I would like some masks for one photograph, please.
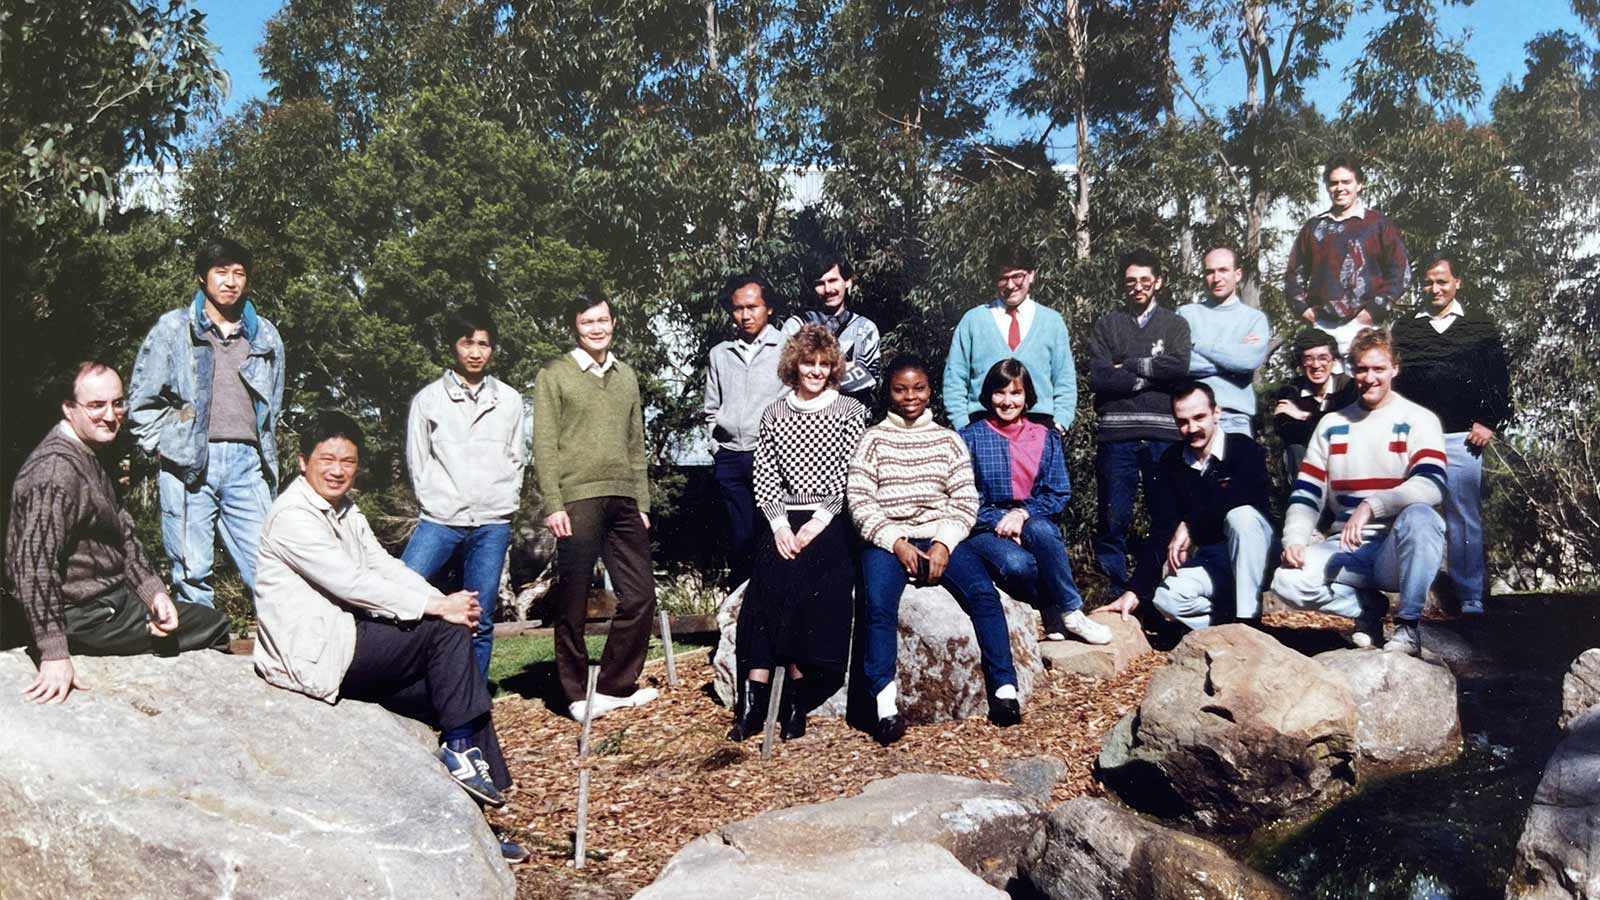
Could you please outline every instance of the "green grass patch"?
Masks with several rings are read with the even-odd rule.
[[[496,637],[489,667],[488,678],[492,694],[497,697],[507,692],[503,685],[507,681],[540,664],[553,664],[555,659],[554,639],[550,636],[538,635]],[[598,661],[604,648],[606,635],[591,635],[585,638],[591,659]],[[652,659],[661,657],[665,652],[659,639],[651,638],[647,658]]]

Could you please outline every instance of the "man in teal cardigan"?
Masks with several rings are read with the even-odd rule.
[[[952,426],[959,428],[987,414],[980,397],[982,381],[995,362],[1014,357],[1027,367],[1039,396],[1029,415],[1064,434],[1074,419],[1077,401],[1076,376],[1066,322],[1060,314],[1037,303],[1029,295],[1037,265],[1031,249],[1017,244],[1001,244],[992,251],[989,262],[997,284],[996,298],[965,313],[955,331],[944,371],[943,398]]]

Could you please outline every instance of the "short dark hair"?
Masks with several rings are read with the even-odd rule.
[[[1205,382],[1193,379],[1187,379],[1176,384],[1173,388],[1171,394],[1171,403],[1174,409],[1179,401],[1199,392],[1205,395],[1211,408],[1218,408],[1213,388]]]
[[[493,319],[488,310],[480,306],[471,305],[458,308],[447,315],[445,323],[445,337],[452,346],[458,340],[471,337],[479,330],[487,333],[490,346],[494,347],[497,343],[497,331]]]
[[[1418,270],[1420,274],[1425,275],[1427,271],[1436,266],[1442,264],[1446,265],[1454,278],[1460,279],[1464,277],[1465,269],[1460,263],[1456,253],[1452,251],[1438,251],[1425,256]]]
[[[1243,267],[1242,258],[1238,250],[1232,245],[1228,243],[1220,243],[1210,247],[1201,255],[1202,263],[1205,257],[1216,251],[1220,250],[1229,252],[1233,262],[1233,267],[1238,269]]]
[[[1342,168],[1347,169],[1353,173],[1357,181],[1362,183],[1366,181],[1364,170],[1358,158],[1352,154],[1346,153],[1338,153],[1331,156],[1325,161],[1322,171],[1322,180],[1325,185],[1331,174],[1337,169]]]
[[[931,387],[931,368],[927,361],[917,354],[904,352],[897,355],[889,362],[884,371],[882,386],[885,396],[887,396],[888,386],[895,376],[903,371],[912,370],[920,370],[924,375],[929,377]]]
[[[1335,358],[1339,356],[1337,340],[1333,335],[1316,328],[1310,328],[1302,331],[1297,334],[1292,344],[1292,349],[1295,364],[1298,364],[1306,351],[1320,347],[1326,347]]]
[[[1025,410],[1032,408],[1037,401],[1037,394],[1029,371],[1019,359],[1007,358],[999,361],[990,368],[982,384],[978,399],[983,408],[994,413],[992,395],[1013,382],[1020,379],[1025,395]]]
[[[818,281],[832,269],[837,267],[841,278],[848,280],[853,278],[853,271],[849,258],[841,251],[832,247],[814,251],[806,256],[803,271],[808,284],[813,284]]]
[[[61,404],[76,403],[76,384],[85,375],[102,370],[112,370],[111,366],[97,359],[89,359],[77,362],[62,368],[51,379],[49,383],[50,394]]]
[[[243,266],[248,277],[253,267],[253,257],[250,251],[237,242],[225,237],[217,237],[202,243],[197,250],[194,267],[194,275],[203,278],[213,268],[237,263]]]
[[[1038,266],[1036,253],[1031,248],[1019,242],[1001,242],[991,248],[988,258],[988,269],[990,273],[996,274],[1003,271],[1018,270],[1035,271]]]
[[[764,304],[770,311],[776,306],[778,298],[772,285],[761,275],[751,272],[734,274],[726,278],[718,296],[719,305],[725,310],[731,311],[733,296],[737,291],[751,284],[757,285]]]
[[[1163,274],[1163,268],[1160,258],[1152,251],[1147,248],[1137,248],[1124,254],[1119,261],[1117,273],[1119,281],[1124,277],[1128,267],[1135,266],[1148,268],[1156,278],[1161,278]]]
[[[360,426],[351,416],[336,410],[321,410],[312,414],[300,429],[299,440],[300,456],[309,457],[321,443],[330,439],[341,438],[350,441],[356,448],[359,455],[364,449],[364,440]]]
[[[602,304],[609,306],[610,302],[606,295],[598,289],[588,289],[570,298],[563,307],[566,322],[569,328],[575,331],[577,317],[589,309]]]

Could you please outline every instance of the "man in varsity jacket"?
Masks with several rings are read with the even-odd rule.
[[[1493,321],[1481,314],[1469,315],[1457,298],[1463,280],[1459,261],[1447,255],[1434,255],[1424,263],[1422,289],[1429,308],[1395,324],[1393,334],[1396,349],[1407,360],[1403,373],[1396,378],[1396,389],[1419,402],[1439,416],[1445,435],[1448,482],[1442,509],[1446,524],[1449,579],[1462,614],[1482,614],[1485,589],[1485,561],[1481,519],[1482,453],[1511,414],[1508,366],[1502,341]]]
[[[1163,490],[1159,459],[1180,437],[1172,416],[1171,387],[1187,377],[1191,348],[1188,322],[1156,302],[1162,283],[1162,262],[1149,250],[1139,249],[1125,255],[1119,263],[1125,303],[1103,315],[1094,326],[1088,343],[1090,384],[1098,417],[1096,433],[1097,521],[1095,552],[1099,568],[1110,580],[1110,595],[1117,598],[1129,588],[1127,536],[1141,482],[1147,504]]]
[[[805,310],[784,323],[782,331],[785,336],[793,336],[807,323],[825,326],[838,340],[845,368],[838,391],[861,403],[870,410],[876,406],[875,396],[882,370],[879,328],[873,321],[849,309],[849,295],[853,285],[853,270],[848,259],[837,251],[823,251],[812,256],[807,263],[807,276],[820,307]]]
[[[1356,618],[1360,626],[1351,641],[1359,648],[1382,642],[1382,619],[1389,605],[1382,591],[1397,591],[1401,598],[1395,631],[1386,648],[1419,656],[1421,648],[1419,619],[1444,552],[1444,521],[1437,511],[1445,489],[1446,455],[1439,417],[1391,389],[1401,363],[1388,332],[1374,327],[1360,332],[1350,345],[1358,402],[1322,417],[1301,465],[1285,516],[1282,562],[1271,589],[1290,606]],[[1334,509],[1333,536],[1313,544],[1316,525],[1325,506]]]

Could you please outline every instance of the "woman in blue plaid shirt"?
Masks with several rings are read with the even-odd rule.
[[[986,375],[979,399],[988,414],[959,430],[970,451],[981,504],[972,535],[966,541],[982,557],[997,582],[1012,591],[1035,594],[1041,609],[1047,640],[1064,640],[1069,633],[1093,645],[1111,641],[1110,628],[1086,618],[1057,521],[1071,498],[1062,442],[1048,427],[1028,419],[1025,413],[1036,403],[1035,387],[1026,367],[1018,360],[1010,357],[995,364]]]

